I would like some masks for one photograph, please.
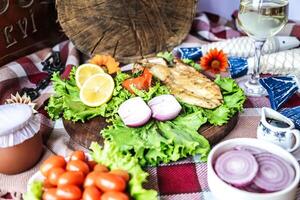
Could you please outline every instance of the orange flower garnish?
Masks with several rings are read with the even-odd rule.
[[[213,49],[211,49],[206,55],[201,58],[200,62],[202,69],[210,71],[215,74],[217,73],[224,72],[227,70],[228,66],[228,60],[226,54],[224,54],[222,50],[220,51],[215,48]]]
[[[120,71],[119,62],[115,62],[117,61],[112,57],[108,55],[95,55],[89,62],[89,63],[98,65],[102,67],[106,67],[109,74],[112,74],[118,72],[116,71]]]

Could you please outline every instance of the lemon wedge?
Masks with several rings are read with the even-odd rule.
[[[102,74],[97,74],[92,76],[85,81],[81,88],[80,93],[80,98],[83,103],[88,106],[92,107],[96,107],[101,105],[107,102],[111,99],[113,93],[114,87],[114,81],[112,77],[109,75],[104,73]]]
[[[86,80],[92,76],[96,74],[100,74],[104,73],[104,71],[100,66],[93,64],[82,64],[77,68],[75,76],[76,84],[79,88],[81,88]]]

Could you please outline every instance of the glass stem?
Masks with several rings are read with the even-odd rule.
[[[262,49],[265,43],[265,41],[255,41],[255,65],[253,69],[253,73],[251,74],[251,78],[250,83],[255,85],[259,84],[260,72],[260,63],[262,51]]]

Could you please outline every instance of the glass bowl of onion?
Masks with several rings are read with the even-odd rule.
[[[214,197],[219,200],[229,199],[234,200],[292,200],[296,199],[297,188],[300,180],[300,168],[298,163],[294,156],[282,148],[272,143],[271,143],[253,138],[238,138],[221,142],[212,149],[208,157],[208,185]]]

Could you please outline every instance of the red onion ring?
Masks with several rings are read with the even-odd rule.
[[[265,152],[267,153],[262,153],[255,156],[257,161],[259,165],[260,166],[257,174],[253,181],[254,184],[260,188],[269,192],[273,192],[282,190],[289,186],[293,181],[295,176],[295,172],[292,166],[290,165],[280,157],[270,153]]]
[[[258,171],[258,163],[257,163],[255,158],[252,154],[247,151],[243,150],[229,150],[218,157],[215,163],[215,170],[217,174],[221,179],[230,184],[232,184],[238,187],[242,187],[247,185],[251,183],[255,177]]]
[[[233,186],[237,188],[248,192],[257,193],[263,193],[266,191],[258,187],[253,183],[250,183],[249,185],[242,187],[238,187],[234,185]]]
[[[246,146],[240,145],[238,146],[237,146],[233,149],[239,150],[243,150],[247,151],[253,155],[255,156],[255,155],[266,152],[267,151],[262,150],[262,149],[250,146]]]

